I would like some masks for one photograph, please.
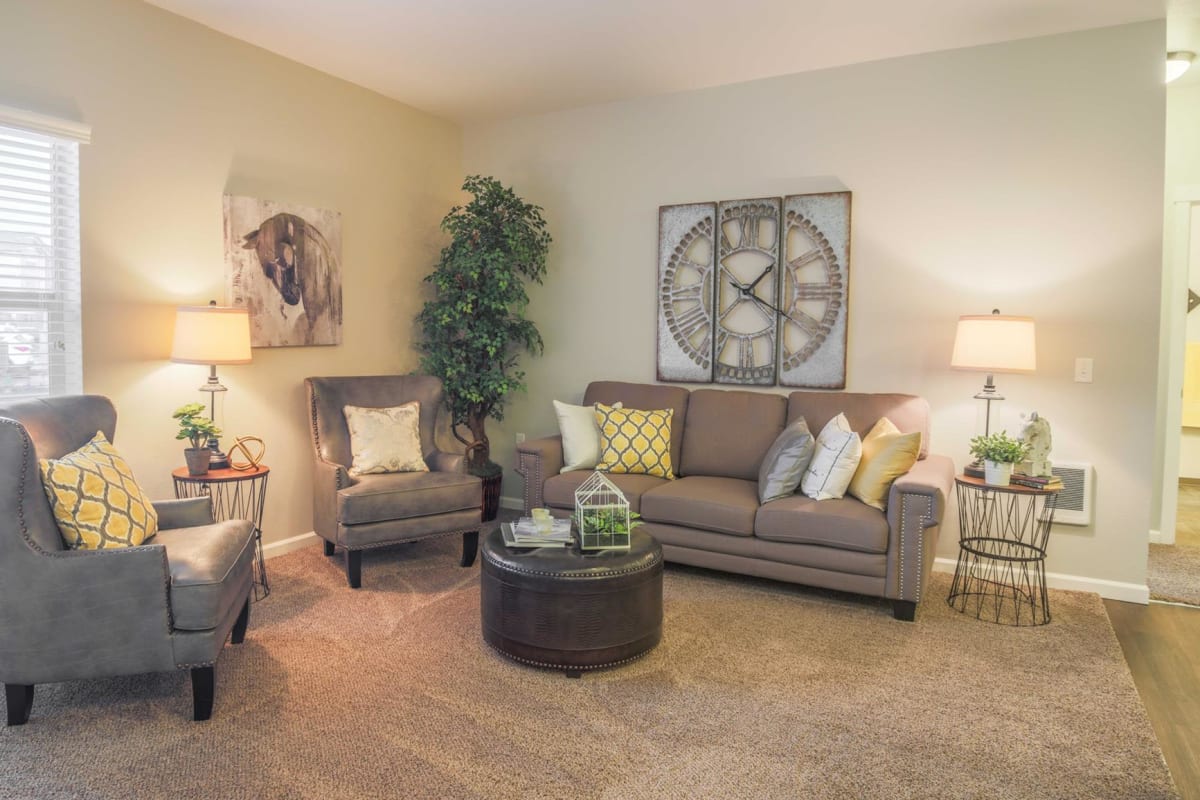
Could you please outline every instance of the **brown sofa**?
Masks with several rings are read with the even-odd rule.
[[[658,540],[668,561],[891,599],[895,618],[912,621],[928,579],[955,467],[948,457],[928,454],[929,410],[925,399],[912,395],[796,391],[788,395],[737,390],[687,389],[676,386],[603,381],[588,385],[582,404],[623,402],[626,408],[673,409],[671,454],[677,480],[640,475],[610,475],[645,522],[644,529]],[[799,493],[760,505],[757,492],[758,471],[764,455],[784,427],[803,415],[814,436],[835,415],[844,412],[853,430],[864,436],[880,417],[888,417],[903,433],[922,432],[922,450],[915,466],[892,484],[886,514],[851,497],[817,502]],[[517,470],[525,479],[524,508],[547,507],[564,516],[573,510],[574,492],[591,471],[558,472],[564,465],[560,435],[525,441],[517,447]]]

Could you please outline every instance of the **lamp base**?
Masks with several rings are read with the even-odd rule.
[[[209,460],[209,465],[210,469],[226,469],[230,468],[230,463],[226,454],[220,449],[219,440],[216,438],[210,438],[207,446],[211,452]]]
[[[980,461],[974,461],[963,467],[963,473],[965,476],[977,478],[981,479],[985,478],[985,469],[984,464]]]

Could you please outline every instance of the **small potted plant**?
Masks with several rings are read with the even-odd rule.
[[[202,416],[206,406],[200,403],[189,403],[174,411],[172,417],[179,421],[180,429],[176,436],[176,440],[188,440],[192,446],[183,450],[189,474],[195,476],[208,473],[211,450],[206,446],[210,437],[220,437],[221,431],[212,420]]]
[[[1000,432],[984,436],[976,436],[970,440],[970,454],[984,463],[985,483],[994,486],[1008,486],[1014,465],[1024,460],[1028,453],[1028,445],[1017,439],[1010,438],[1004,430]]]

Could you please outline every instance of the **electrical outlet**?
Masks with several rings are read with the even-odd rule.
[[[1074,378],[1074,382],[1089,383],[1093,382],[1093,358],[1078,357],[1075,361]]]
[[[516,444],[520,444],[524,443],[526,439],[526,434],[519,432],[515,434]]]

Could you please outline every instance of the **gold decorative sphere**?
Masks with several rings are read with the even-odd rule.
[[[237,438],[229,450],[228,455],[231,469],[242,471],[256,470],[265,456],[266,449],[265,444],[261,438],[254,436],[243,436]],[[244,460],[235,459],[235,454],[240,453]],[[256,444],[257,444],[257,453],[251,452]]]

